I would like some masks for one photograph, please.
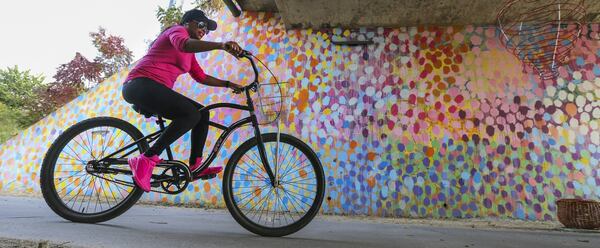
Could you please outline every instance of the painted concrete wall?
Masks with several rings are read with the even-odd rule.
[[[356,31],[374,39],[375,45],[368,47],[339,47],[331,44],[332,34],[335,38],[351,36],[353,32],[339,29],[286,31],[279,18],[264,14],[248,13],[238,21],[225,16],[219,21],[220,30],[209,35],[210,40],[236,40],[266,61],[278,77],[290,83],[289,89],[293,97],[292,109],[285,119],[286,132],[299,136],[316,150],[325,168],[327,189],[322,211],[326,213],[422,217],[497,217],[545,220],[556,219],[555,199],[574,197],[599,200],[600,196],[600,66],[600,43],[595,40],[598,27],[593,25],[589,38],[585,36],[574,51],[571,62],[561,68],[557,85],[542,89],[535,74],[526,68],[500,45],[497,30],[493,27],[420,27],[396,29],[370,29]],[[0,150],[0,191],[16,193],[39,193],[39,167],[46,150],[59,133],[74,123],[93,116],[115,116],[132,122],[146,133],[156,129],[152,122],[146,122],[121,99],[120,86],[128,71],[123,71],[7,142]],[[217,179],[193,183],[186,192],[176,196],[145,194],[144,200],[180,203],[192,202],[210,206],[224,206],[221,194],[221,180]],[[247,82],[251,74],[245,63],[231,58],[223,52],[199,53],[198,58],[207,73],[240,82]],[[182,76],[177,84],[176,90],[204,104],[241,100],[222,90],[203,87],[194,83],[189,76]],[[220,154],[217,162],[224,163],[238,144],[252,136],[245,130],[234,134],[225,144],[227,151]],[[189,133],[172,145],[178,159],[185,161],[189,153]],[[242,116],[238,111],[214,113],[212,119],[230,123]],[[211,133],[208,146],[217,139]]]

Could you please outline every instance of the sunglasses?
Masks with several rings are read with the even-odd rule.
[[[196,22],[199,29],[203,30],[205,34],[207,34],[211,31],[209,31],[206,23],[201,21],[199,23],[198,21]]]

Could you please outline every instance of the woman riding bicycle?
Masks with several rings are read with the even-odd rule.
[[[161,116],[172,121],[155,143],[148,150],[136,157],[128,159],[128,163],[131,168],[136,185],[148,193],[151,188],[150,181],[154,167],[160,160],[159,156],[165,148],[191,129],[191,153],[189,159],[190,172],[202,165],[202,152],[207,137],[209,120],[208,113],[198,111],[202,105],[180,94],[172,89],[178,76],[185,73],[189,73],[193,79],[204,85],[231,88],[236,93],[240,92],[241,86],[231,82],[222,80],[206,75],[196,60],[195,53],[216,50],[224,50],[237,57],[242,51],[239,45],[232,41],[223,43],[204,41],[200,40],[209,32],[217,29],[217,23],[209,18],[200,10],[194,9],[184,14],[179,24],[169,27],[160,34],[153,43],[147,53],[131,71],[126,79],[122,89],[123,98],[128,102],[144,110]],[[219,173],[223,168],[219,166],[206,168],[198,176],[214,174]]]

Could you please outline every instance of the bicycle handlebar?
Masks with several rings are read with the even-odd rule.
[[[258,82],[258,70],[254,61],[252,57],[253,56],[249,51],[243,50],[242,51],[239,56],[239,57],[248,59],[249,63],[250,62],[253,69],[253,71],[255,75],[254,79],[252,83],[242,88],[243,91],[246,92],[250,90],[252,90],[256,91],[258,89],[256,89]]]

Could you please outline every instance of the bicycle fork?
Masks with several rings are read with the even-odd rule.
[[[273,187],[277,187],[279,185],[279,181],[277,180],[276,176],[270,166],[266,155],[266,149],[264,145],[263,141],[259,127],[256,116],[252,111],[251,114],[252,124],[254,128],[254,133],[257,140],[257,144],[261,161],[265,170],[269,176],[270,182]]]

